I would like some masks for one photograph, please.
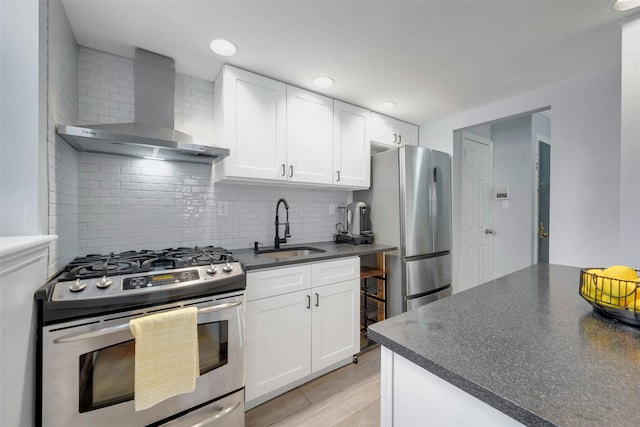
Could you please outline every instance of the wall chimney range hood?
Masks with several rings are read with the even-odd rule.
[[[135,123],[125,123],[90,125],[57,125],[56,133],[78,151],[122,155],[135,157],[209,164],[216,158],[222,158],[229,155],[229,149],[209,145],[199,144],[193,137],[174,128],[174,103],[175,67],[173,59],[137,48],[135,55],[134,75],[135,97]]]

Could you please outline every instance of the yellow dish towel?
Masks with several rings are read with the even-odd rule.
[[[147,409],[173,396],[194,391],[196,380],[199,374],[197,323],[197,308],[189,307],[137,318],[130,321],[130,329],[135,338],[135,379],[134,392],[135,412]]]

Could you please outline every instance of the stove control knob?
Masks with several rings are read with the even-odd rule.
[[[216,265],[211,264],[209,268],[208,267],[207,272],[209,275],[213,275],[216,274],[218,270],[217,269],[215,266]]]
[[[96,281],[96,286],[101,289],[107,288],[112,284],[112,280],[108,278],[105,276],[103,276],[97,283]]]
[[[69,286],[69,290],[72,292],[79,292],[85,289],[87,285],[85,284],[87,283],[81,283],[79,278],[74,283]]]
[[[233,268],[231,264],[228,262],[227,261],[224,267],[223,266],[223,271],[229,273],[227,272],[231,272]]]

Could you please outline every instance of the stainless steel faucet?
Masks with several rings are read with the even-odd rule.
[[[289,229],[288,212],[289,208],[288,204],[284,198],[280,198],[277,202],[276,206],[275,217],[275,229],[274,248],[280,248],[280,243],[287,243],[287,237],[291,237]],[[284,204],[286,211],[286,223],[282,224],[279,221],[279,213],[278,215],[280,203]],[[279,227],[280,225],[285,225],[284,238],[281,239],[279,236]]]

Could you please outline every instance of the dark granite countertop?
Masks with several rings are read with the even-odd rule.
[[[370,338],[526,425],[539,426],[640,426],[640,414],[636,400],[640,392],[640,330],[600,316],[578,295],[579,268],[540,264],[519,271],[371,326],[369,330]]]
[[[311,247],[325,250],[325,252],[312,254],[305,256],[285,258],[272,258],[254,254],[253,249],[241,249],[233,250],[233,256],[244,264],[246,271],[289,265],[308,262],[312,262],[333,259],[343,257],[367,255],[396,250],[397,248],[393,246],[378,244],[365,244],[355,245],[342,243],[338,244],[331,242],[317,242],[313,243],[283,245],[282,248],[293,246],[298,246]]]

